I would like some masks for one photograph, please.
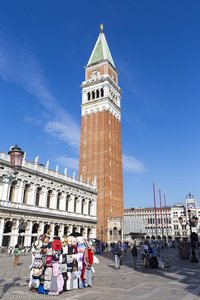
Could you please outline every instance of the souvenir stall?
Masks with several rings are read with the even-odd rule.
[[[74,289],[80,289],[93,286],[92,284],[94,269],[92,266],[93,262],[93,247],[92,242],[87,240],[81,236],[76,237],[72,236],[64,236],[61,242],[60,237],[56,237],[51,241],[49,235],[42,235],[34,242],[32,250],[32,263],[30,267],[30,278],[29,287],[32,292],[40,294],[47,294],[50,296],[55,296],[67,291]]]

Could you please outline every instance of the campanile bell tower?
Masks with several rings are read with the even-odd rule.
[[[97,238],[106,241],[112,241],[122,239],[122,225],[116,221],[122,219],[123,215],[123,188],[122,165],[121,134],[121,115],[120,100],[121,90],[118,84],[118,74],[111,54],[105,37],[103,25],[100,25],[100,33],[85,69],[85,81],[82,82],[82,115],[80,145],[80,152],[79,175],[82,175],[83,181],[92,180],[96,175],[97,181],[98,196],[97,203],[97,215],[98,219],[97,228]]]

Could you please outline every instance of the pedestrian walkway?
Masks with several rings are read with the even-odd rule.
[[[112,300],[132,299],[137,300],[141,299],[156,300],[200,300],[200,288],[199,284],[200,272],[200,263],[192,263],[187,260],[181,260],[177,258],[177,249],[169,249],[168,254],[170,257],[171,268],[167,269],[152,269],[144,268],[139,259],[137,265],[137,270],[133,269],[132,257],[129,249],[127,254],[123,259],[123,264],[119,270],[115,270],[115,266],[114,259],[111,253],[105,253],[102,255],[98,255],[100,262],[98,265],[93,265],[96,271],[93,288],[87,288],[65,292],[56,298],[60,300],[68,299],[93,300]],[[18,299],[49,299],[49,296],[41,296],[30,292],[28,287],[29,275],[29,267],[31,260],[30,256],[20,257],[21,261],[18,267],[13,268],[12,261],[12,257],[0,258],[1,275],[0,282],[0,288],[3,300]]]

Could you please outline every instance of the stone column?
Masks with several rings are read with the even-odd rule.
[[[36,185],[33,183],[31,183],[30,196],[28,200],[29,201],[28,204],[31,205],[35,205],[36,190]]]
[[[32,221],[28,221],[27,227],[25,231],[24,246],[27,247],[31,246],[31,242],[32,234],[31,236],[32,232],[32,223],[33,223]]]
[[[65,205],[66,199],[66,195],[63,191],[60,199],[60,210],[65,211]]]
[[[95,227],[91,227],[90,236],[90,237],[95,238],[96,238],[96,228]]]
[[[64,224],[61,224],[59,230],[59,237],[62,238],[64,234]]]
[[[79,232],[80,234],[80,225],[77,225],[76,228],[76,232]]]
[[[52,195],[50,201],[50,208],[55,209],[56,209],[57,197],[57,192],[54,190],[52,190]]]
[[[39,222],[38,235],[39,236],[44,233],[44,222]]]
[[[24,185],[22,180],[20,180],[16,186],[15,192],[14,201],[18,203],[23,203],[23,197]]]
[[[52,223],[50,225],[50,236],[52,240],[54,236],[54,231],[55,225],[56,224]]]
[[[87,199],[85,199],[85,201],[83,213],[86,215],[88,215],[89,204],[89,200]]]
[[[40,206],[42,207],[46,207],[47,197],[47,189],[44,185],[42,188],[40,200]]]
[[[9,197],[10,185],[9,183],[2,183],[1,188],[1,192],[0,197],[1,195],[1,200],[4,200],[9,201]]]
[[[93,216],[97,216],[96,205],[96,200],[92,200],[91,207],[91,215]]]
[[[10,245],[8,245],[13,247],[18,243],[19,231],[19,220],[14,220],[14,223],[12,227],[11,234]]]
[[[73,227],[70,223],[68,226],[68,230],[67,235],[71,234],[72,233],[72,229]]]
[[[1,219],[0,228],[0,248],[2,246],[3,236],[4,229],[5,219],[3,218]]]
[[[74,200],[75,196],[74,195],[70,195],[68,206],[68,211],[70,212],[74,212]]]
[[[78,197],[77,202],[76,209],[76,213],[81,213],[82,202],[82,198],[80,197]]]

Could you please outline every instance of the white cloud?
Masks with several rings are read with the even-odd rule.
[[[143,162],[136,159],[135,157],[131,156],[123,155],[122,158],[123,163],[123,167],[124,171],[131,173],[141,173],[145,172],[144,162],[143,164]]]
[[[8,82],[13,82],[21,85],[24,89],[37,98],[48,113],[48,118],[45,119],[45,129],[49,134],[53,135],[56,139],[64,141],[69,145],[78,148],[79,146],[80,130],[74,119],[65,111],[58,104],[55,97],[50,91],[48,87],[45,79],[44,74],[40,65],[36,58],[30,53],[22,47],[16,47],[16,45],[12,45],[5,41],[0,33],[0,77],[4,80]]]
[[[64,167],[71,168],[77,170],[78,170],[79,166],[79,159],[77,159],[69,157],[63,156],[61,156],[57,158],[57,162],[61,163]]]

